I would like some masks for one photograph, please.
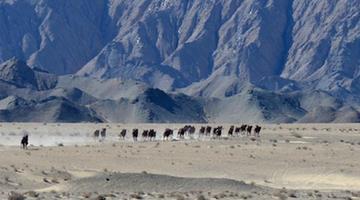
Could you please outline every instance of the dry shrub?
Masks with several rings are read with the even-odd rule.
[[[203,195],[198,195],[197,198],[197,200],[207,200],[207,198]]]
[[[301,138],[304,137],[300,134],[295,132],[290,133],[293,134],[291,135],[297,138]]]
[[[168,196],[170,197],[177,200],[185,200],[186,199],[182,194],[174,192],[175,193],[172,193]]]
[[[130,199],[143,199],[143,197],[141,195],[137,194],[130,194]]]
[[[8,200],[24,200],[27,198],[25,196],[19,193],[15,192],[11,192],[8,197]]]
[[[106,200],[106,197],[105,197],[101,195],[97,196],[94,200]]]

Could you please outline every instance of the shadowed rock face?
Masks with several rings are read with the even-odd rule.
[[[49,73],[45,71],[37,69],[32,69],[23,61],[13,58],[0,65],[0,81],[22,88],[29,88],[37,90],[45,90],[53,88],[56,86],[57,78],[56,76]]]
[[[145,91],[143,97],[147,102],[155,104],[155,105],[163,107],[165,109],[170,112],[174,112],[175,109],[179,107],[173,99],[164,92],[158,89],[150,89]]]
[[[0,80],[15,85],[19,87],[29,87],[37,89],[38,87],[34,71],[28,66],[27,66],[25,62],[14,59],[12,59],[0,65]]]

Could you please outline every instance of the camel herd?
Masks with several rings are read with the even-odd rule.
[[[220,138],[223,134],[224,129],[223,126],[219,126],[213,127],[209,125],[205,126],[201,126],[197,132],[195,126],[186,125],[176,130],[174,129],[166,128],[161,136],[163,140],[168,140],[173,138],[176,132],[178,139],[185,139],[185,136],[188,136],[190,138],[194,138],[194,135],[197,133],[199,138],[201,137]],[[260,137],[261,126],[256,125],[256,126],[244,124],[238,127],[233,125],[228,129],[227,135],[231,137],[238,136],[251,136]],[[128,131],[127,129],[122,129],[119,134],[119,137],[124,140],[127,134],[131,134],[133,141],[138,141],[138,138],[141,136],[142,141],[154,141],[157,135],[157,131],[153,129],[146,129],[141,131],[137,128]],[[93,136],[101,140],[105,139],[106,135],[106,127],[101,130],[95,130]]]
[[[219,126],[213,127],[209,125],[205,126],[201,126],[197,132],[195,126],[187,125],[177,129],[166,128],[161,136],[163,140],[169,140],[174,139],[175,131],[177,135],[177,138],[181,139],[185,139],[185,136],[188,136],[190,138],[194,138],[195,134],[198,133],[198,138],[207,137],[218,139],[222,137],[224,129],[223,126]],[[236,136],[251,136],[260,137],[261,126],[255,125],[257,126],[249,125],[244,124],[239,127],[233,125],[228,129],[227,135],[231,137]],[[141,136],[142,141],[154,141],[157,136],[157,131],[153,129],[148,129],[142,130],[141,134],[139,128],[135,128],[130,132],[134,142],[139,140],[137,139]],[[92,136],[102,142],[106,138],[107,134],[107,129],[103,128],[100,130],[95,130]],[[28,133],[22,137],[21,141],[21,145],[23,149],[27,149],[29,142],[29,138]],[[119,134],[119,137],[124,140],[128,132],[128,129],[122,129]]]

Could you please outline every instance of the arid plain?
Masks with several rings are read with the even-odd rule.
[[[231,124],[221,124],[224,128],[221,138],[199,137],[197,133],[202,124],[194,124],[196,132],[193,138],[178,139],[175,134],[173,140],[163,141],[162,134],[166,128],[178,129],[185,124],[46,124],[24,123],[2,123],[0,127],[0,199],[6,199],[10,196],[22,196],[28,199],[192,199],[338,199],[360,199],[360,124],[263,124],[260,137],[242,135],[230,137],[226,134]],[[130,131],[136,127],[140,130],[154,128],[157,132],[156,141],[143,141],[140,134],[139,141],[133,142]],[[93,137],[93,131],[102,128],[107,128],[107,136],[102,142]],[[30,147],[26,150],[20,149],[20,139],[25,134],[29,134]],[[118,135],[123,128],[129,130],[124,141]],[[219,124],[210,124],[213,128]]]

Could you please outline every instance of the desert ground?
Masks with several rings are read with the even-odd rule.
[[[231,124],[221,124],[224,128],[222,138],[200,137],[196,134],[193,138],[180,139],[175,136],[171,140],[165,141],[161,137],[165,128],[179,129],[185,124],[72,124],[1,123],[0,128],[0,199],[75,199],[196,199],[200,200],[209,199],[360,199],[360,124],[263,124],[260,137],[242,135],[230,137],[226,134]],[[141,137],[142,130],[152,128],[157,131],[157,138],[153,141],[143,141]],[[93,131],[102,128],[107,128],[107,137],[102,140],[93,137]],[[29,134],[29,146],[27,150],[20,149],[20,140],[24,134]],[[139,141],[134,142],[129,131],[135,127],[140,129]],[[118,135],[123,128],[129,130],[124,141]],[[197,133],[202,124],[194,124]],[[218,125],[210,124],[213,128]]]

